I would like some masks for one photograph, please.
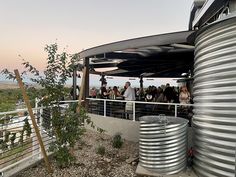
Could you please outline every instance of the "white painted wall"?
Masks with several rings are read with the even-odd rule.
[[[129,141],[138,142],[139,140],[139,122],[135,122],[130,120],[116,118],[110,117],[104,117],[100,115],[90,114],[88,114],[95,126],[101,128],[105,130],[105,134],[111,135],[112,136],[118,133],[121,133],[122,138],[123,138]],[[97,131],[98,130],[94,129],[89,125],[85,124],[85,128],[88,129],[95,131]]]
[[[92,114],[88,114],[95,126],[103,129],[107,132],[104,133],[112,136],[116,134],[117,133],[121,133],[122,137],[123,138],[127,140],[135,142],[139,142],[139,122],[137,121],[135,122],[131,120],[121,119],[120,118],[106,117],[99,115]],[[193,137],[192,127],[188,127],[188,148],[189,148],[194,145],[193,144],[192,135]],[[95,129],[91,128],[91,126],[86,124],[85,123],[85,128],[88,129],[95,131],[98,131]]]

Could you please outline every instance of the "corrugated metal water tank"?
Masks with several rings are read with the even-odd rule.
[[[236,17],[233,18],[216,22],[203,28],[198,32],[195,44],[194,82],[193,92],[194,94],[194,115],[193,119],[194,133],[194,148],[195,152],[194,163],[194,169],[200,177],[235,177],[235,166],[236,132]]]
[[[141,166],[150,170],[156,172],[160,174],[174,174],[179,172],[186,168],[187,160],[187,135],[188,121],[184,119],[180,118],[173,117],[153,116],[145,116],[140,118],[140,128],[139,151],[139,161]]]

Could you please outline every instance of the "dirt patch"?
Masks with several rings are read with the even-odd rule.
[[[76,162],[68,168],[60,169],[56,167],[56,166],[52,159],[51,161],[54,171],[53,176],[68,177],[75,177],[79,176],[84,177],[136,177],[135,171],[137,166],[137,162],[131,163],[127,163],[127,159],[134,158],[138,156],[138,143],[129,142],[125,140],[123,146],[119,149],[113,148],[111,143],[112,137],[107,135],[87,130],[80,140],[77,144],[75,150]],[[41,177],[48,176],[47,172],[45,168],[42,163],[34,167],[26,170],[17,175],[18,177],[33,176]],[[96,153],[97,148],[100,144],[105,147],[105,154],[102,156]]]

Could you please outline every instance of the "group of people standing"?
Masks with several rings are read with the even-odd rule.
[[[140,94],[143,94],[145,101],[150,102],[160,102],[173,103],[190,104],[191,102],[191,96],[186,86],[183,86],[179,89],[175,87],[171,87],[170,84],[167,83],[165,87],[160,87],[156,88],[155,86],[150,86],[142,93],[140,91],[140,89],[136,89],[131,87],[131,83],[130,82],[126,82],[123,90],[119,91],[118,87],[114,86],[112,90],[109,86],[108,90],[106,81],[102,86],[100,90],[100,94],[101,98],[106,99],[124,99],[129,101],[133,101],[140,96]],[[91,96],[94,97],[96,96],[96,90],[92,88],[91,92]]]
[[[120,93],[120,92],[116,86],[114,86],[112,90],[107,90],[106,85],[107,87],[107,83],[104,83],[102,86],[100,91],[101,97],[102,98],[107,99],[105,98],[110,98],[114,99],[121,98],[121,99],[124,98],[126,100],[130,101],[134,101],[136,98],[135,92],[134,88],[131,87],[131,83],[130,82],[126,82],[124,88],[123,93]]]
[[[189,108],[183,104],[190,104],[191,102],[191,96],[186,86],[179,87],[181,88],[171,86],[168,83],[164,86],[163,84],[162,86],[157,88],[154,86],[150,86],[146,89],[138,89],[131,87],[131,83],[127,81],[125,84],[124,88],[120,89],[118,88],[120,87],[114,86],[113,88],[109,87],[107,89],[107,84],[108,83],[104,82],[101,88],[99,94],[97,91],[94,87],[90,91],[90,97],[96,98],[99,97],[103,99],[118,99],[123,100],[123,99],[127,101],[125,104],[125,112],[127,116],[127,118],[132,118],[133,110],[133,101],[137,100],[151,102],[175,103],[179,103],[184,105],[180,107],[186,111]],[[168,106],[168,110],[170,110],[170,106]],[[161,110],[160,108],[157,110]],[[97,92],[99,95],[98,97]]]
[[[116,86],[115,85],[111,91],[107,91],[106,87],[107,83],[104,83],[102,87],[101,88],[101,97],[104,98],[109,98],[115,99],[119,98],[123,99],[127,101],[135,101],[136,99],[135,89],[131,87],[131,83],[127,81],[125,84],[124,89],[121,94]],[[131,102],[126,102],[125,107],[126,114],[126,118],[132,117],[133,105],[133,103]]]
[[[145,94],[145,101],[150,102],[157,102],[174,103],[189,104],[191,101],[191,96],[186,86],[182,86],[179,90],[178,87],[171,87],[169,83],[167,83],[166,86],[157,88],[154,86],[150,86],[146,89]]]

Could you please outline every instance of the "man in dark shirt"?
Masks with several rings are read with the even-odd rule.
[[[101,88],[101,98],[106,99],[109,97],[109,93],[108,93],[106,88],[107,84],[108,83],[104,83]]]
[[[169,103],[173,102],[171,100],[175,99],[173,97],[174,93],[172,92],[174,92],[172,86],[171,88],[169,82],[168,84],[167,82],[166,87],[164,91],[164,95],[168,103]]]

